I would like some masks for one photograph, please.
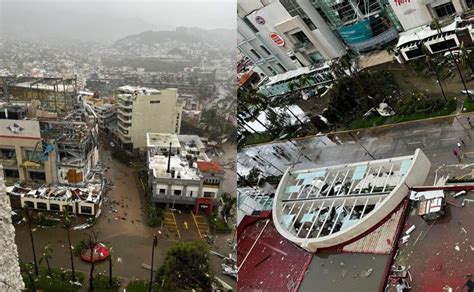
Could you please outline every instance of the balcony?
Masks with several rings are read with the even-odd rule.
[[[132,112],[131,110],[129,111],[124,110],[124,109],[119,107],[117,111],[118,113],[123,115],[126,116],[130,116],[130,117],[132,116]]]
[[[131,126],[131,121],[132,119],[119,113],[117,116],[118,120],[124,122],[122,123],[130,124]]]
[[[17,164],[17,160],[15,156],[11,157],[0,157],[0,164],[2,164],[4,166],[16,166]]]
[[[313,44],[311,42],[307,41],[308,42],[300,42],[296,44],[295,43],[294,50],[296,52],[304,52],[304,51],[313,47]]]

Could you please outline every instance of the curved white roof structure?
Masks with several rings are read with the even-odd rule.
[[[413,155],[388,159],[319,168],[294,171],[288,169],[281,180],[274,198],[273,211],[274,224],[281,235],[309,251],[313,252],[320,248],[330,247],[345,243],[364,234],[368,230],[376,225],[396,208],[407,195],[409,186],[423,185],[428,175],[431,164],[429,160],[421,150],[417,149]]]

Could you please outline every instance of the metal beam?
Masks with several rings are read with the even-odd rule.
[[[319,237],[329,217],[335,203],[335,202],[334,200],[330,207],[327,213],[327,215],[322,224],[316,237],[316,238],[320,238]]]

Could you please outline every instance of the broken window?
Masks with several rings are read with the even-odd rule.
[[[19,178],[19,172],[18,170],[10,169],[4,169],[4,176],[8,178]]]
[[[85,206],[81,206],[81,213],[92,214],[92,208],[90,207]]]
[[[34,209],[35,208],[34,203],[35,202],[29,201],[25,201],[24,204],[27,208],[32,209]]]
[[[30,179],[33,180],[46,180],[45,174],[44,172],[30,171],[29,174]]]
[[[37,209],[46,210],[47,210],[47,204],[42,202],[37,202]]]
[[[53,211],[60,211],[60,207],[59,204],[57,204],[51,203],[50,206],[50,210]]]

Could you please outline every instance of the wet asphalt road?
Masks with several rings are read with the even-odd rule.
[[[453,152],[461,138],[466,144],[464,152],[466,158],[461,162],[466,163],[474,163],[474,131],[465,120],[466,114],[458,119],[450,117],[373,129],[367,129],[354,134],[356,141],[349,135],[344,133],[338,135],[332,141],[324,137],[310,137],[293,140],[294,145],[290,142],[266,144],[248,147],[239,152],[237,166],[238,172],[244,175],[248,173],[252,167],[257,166],[267,175],[279,175],[295,162],[295,169],[326,166],[372,160],[371,155],[377,159],[388,158],[413,154],[417,148],[421,148],[427,155],[434,166],[459,163]],[[274,147],[280,147],[286,153],[289,159],[277,154]],[[258,156],[256,162],[252,157]]]

